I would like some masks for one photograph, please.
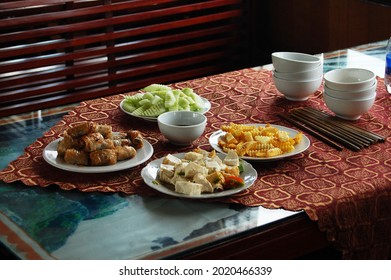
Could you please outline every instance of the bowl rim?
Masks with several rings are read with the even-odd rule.
[[[334,69],[324,73],[325,84],[329,83],[342,85],[346,86],[347,85],[357,85],[364,84],[371,81],[372,80],[376,79],[376,74],[372,71],[367,69],[361,68],[340,68],[338,69]],[[341,82],[330,79],[330,75],[336,75],[334,74],[339,72],[354,71],[359,71],[369,73],[371,74],[371,77],[367,79],[361,81],[353,82]]]
[[[341,90],[335,89],[328,87],[326,83],[324,85],[324,89],[325,89],[336,92],[341,93],[348,92],[346,91],[351,92],[360,93],[371,90],[372,88],[376,89],[378,83],[376,79],[375,79],[372,85],[367,88],[355,90]]]
[[[303,63],[314,64],[321,63],[322,61],[321,57],[305,53],[298,52],[280,51],[276,51],[278,52],[273,52],[271,55],[276,58],[287,61],[298,63]],[[289,58],[283,56],[283,54],[294,55],[305,58],[308,58],[308,60],[304,60]]]
[[[159,115],[157,119],[158,123],[165,125],[169,127],[178,128],[191,128],[201,126],[207,123],[207,117],[203,114],[198,112],[190,111],[170,111]],[[180,114],[196,114],[197,116],[202,118],[202,121],[196,124],[188,125],[174,125],[170,123],[161,120],[163,119],[164,115],[173,114],[175,114],[173,113]]]
[[[339,98],[332,96],[328,94],[327,93],[327,92],[323,90],[323,95],[330,98],[331,99],[335,99],[335,101],[342,101],[347,102],[345,101],[353,102],[357,102],[368,101],[373,99],[376,98],[377,94],[376,91],[369,97],[363,98],[347,99]]]
[[[321,71],[323,74],[323,64],[319,64],[317,67],[304,70],[300,71],[284,72],[278,71],[277,69],[273,68],[272,70],[273,74],[276,73],[276,74],[289,75],[304,75],[311,72],[318,71],[322,70]]]
[[[273,74],[273,78],[284,82],[295,83],[301,83],[316,82],[320,80],[323,80],[323,74],[322,74],[316,78],[315,79],[303,80],[289,80],[278,77],[274,75],[274,72]]]

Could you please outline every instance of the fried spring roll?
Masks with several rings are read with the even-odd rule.
[[[57,149],[59,156],[63,157],[66,162],[71,164],[99,166],[115,164],[117,161],[129,159],[135,157],[137,153],[136,150],[143,147],[143,138],[141,133],[136,130],[131,130],[127,132],[113,132],[111,125],[101,125],[91,121],[75,124],[64,132],[64,138],[59,143]]]
[[[136,130],[131,130],[127,132],[127,135],[131,141],[134,148],[139,149],[143,147],[143,138],[140,132]]]
[[[104,149],[103,150],[99,150],[92,152],[89,154],[91,165],[94,166],[112,165],[116,163],[117,161],[116,149]]]
[[[106,137],[112,140],[118,140],[125,139],[127,138],[127,134],[123,132],[119,132],[115,134],[113,133],[109,136],[111,137]]]
[[[84,151],[79,151],[75,149],[67,149],[64,156],[64,160],[66,163],[79,165],[83,165],[87,166],[89,163],[89,158],[88,153],[87,153]]]
[[[93,124],[92,122],[85,122],[73,126],[73,127],[67,129],[67,131],[66,131],[68,135],[74,138],[77,138],[87,134],[90,133],[92,128]]]
[[[108,138],[108,136],[112,134],[112,127],[109,125],[102,125],[94,123],[93,126],[92,131],[95,132],[102,134],[104,138]]]
[[[88,143],[88,147],[86,144],[85,151],[90,152],[106,149],[114,149],[115,146],[112,140],[108,139],[101,139],[103,140],[94,141],[90,141],[92,142]]]
[[[135,149],[136,148],[134,148],[130,146],[116,146],[115,149],[118,161],[125,160],[133,158],[136,154],[137,153]]]
[[[97,142],[105,140],[102,134],[98,133],[90,133],[88,134],[81,137],[81,138],[85,145],[85,150],[88,152],[96,150]]]
[[[84,147],[84,142],[77,138],[73,138],[70,136],[65,132],[64,135],[63,139],[58,143],[57,149],[58,155],[62,157],[64,156],[67,149],[71,149],[82,150]]]
[[[64,135],[64,138],[60,141],[59,142],[57,148],[57,152],[59,156],[64,157],[65,153],[67,149],[71,149],[72,147],[73,138],[67,135]]]
[[[114,139],[116,140],[112,140],[114,144],[115,147],[120,146],[130,146],[132,144],[130,140],[128,139]]]

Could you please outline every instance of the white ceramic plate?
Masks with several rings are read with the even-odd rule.
[[[62,138],[53,141],[46,146],[43,151],[43,159],[51,165],[58,168],[63,170],[81,173],[102,173],[118,171],[131,168],[139,165],[145,162],[152,156],[153,152],[153,147],[149,142],[144,139],[144,143],[143,148],[136,150],[137,152],[135,157],[129,160],[119,161],[114,165],[102,166],[82,166],[71,164],[66,163],[61,157],[57,157],[57,149],[58,143]]]
[[[145,183],[152,188],[162,193],[177,197],[202,199],[211,198],[222,197],[227,196],[238,193],[250,187],[254,183],[257,178],[257,171],[253,168],[251,164],[243,160],[242,162],[244,169],[240,176],[244,179],[244,184],[242,187],[213,193],[202,193],[204,194],[194,196],[178,193],[172,190],[163,184],[156,180],[160,166],[164,158],[161,158],[156,160],[152,161],[146,166],[142,169],[141,175]],[[172,154],[179,158],[183,158],[186,153],[181,153],[177,154]],[[223,158],[226,156],[223,154],[218,154],[219,158]]]
[[[151,117],[141,116],[135,115],[131,113],[126,111],[123,107],[123,103],[125,102],[125,99],[121,101],[120,105],[120,109],[125,113],[131,116],[138,118],[144,119],[144,120],[157,122],[157,117]],[[203,114],[204,114],[209,111],[211,107],[211,103],[205,98],[201,97],[201,98],[204,102],[205,106],[201,111],[198,111]]]
[[[296,145],[294,150],[290,152],[281,155],[268,158],[253,157],[245,156],[240,157],[245,160],[254,161],[271,161],[283,159],[293,156],[302,152],[306,150],[310,145],[310,141],[307,136],[303,134],[302,141]],[[218,144],[219,138],[226,134],[223,130],[218,130],[211,135],[209,139],[210,144],[217,152],[225,154],[225,153],[222,149]],[[277,128],[282,131],[287,131],[290,137],[294,137],[298,132],[298,131],[290,128],[278,125],[270,125]],[[265,124],[247,124],[245,125],[261,126],[265,126]]]

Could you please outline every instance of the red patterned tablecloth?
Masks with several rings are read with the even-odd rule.
[[[343,252],[345,258],[364,259],[381,259],[390,257],[391,231],[391,103],[390,95],[385,91],[381,78],[379,79],[376,102],[370,111],[353,123],[386,137],[386,141],[371,146],[359,152],[354,152],[348,149],[338,151],[310,136],[311,146],[304,152],[286,160],[263,163],[257,162],[252,163],[258,172],[258,178],[254,185],[247,190],[233,196],[216,199],[221,202],[242,204],[248,206],[262,206],[268,208],[281,208],[294,211],[304,210],[312,220],[317,221],[321,230],[326,232],[329,240],[335,243]],[[47,164],[42,157],[43,148],[52,141],[58,138],[69,125],[87,120],[112,125],[114,132],[137,128],[153,146],[154,154],[150,160],[162,157],[168,153],[184,152],[198,146],[210,151],[209,136],[223,125],[230,122],[241,123],[267,123],[291,126],[280,119],[276,114],[288,112],[292,109],[309,106],[327,111],[320,89],[305,102],[294,102],[286,100],[275,88],[270,71],[262,70],[245,69],[173,84],[177,88],[190,87],[211,102],[212,109],[207,113],[208,123],[204,135],[194,142],[192,146],[184,147],[173,146],[160,134],[156,123],[134,118],[122,112],[118,106],[125,95],[117,95],[83,102],[67,115],[47,133],[25,149],[25,153],[0,172],[0,179],[6,182],[20,181],[29,186],[42,186],[56,185],[65,190],[77,189],[83,192],[95,191],[145,195],[161,195],[147,186],[139,175],[146,163],[132,169],[111,173],[76,176],[69,176],[69,172],[60,170]]]

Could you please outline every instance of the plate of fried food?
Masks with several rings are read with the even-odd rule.
[[[145,140],[139,131],[135,130],[131,130],[124,132],[114,132],[111,126],[98,124],[94,122],[84,122],[71,126],[64,132],[62,137],[51,142],[43,149],[43,157],[46,162],[53,166],[63,170],[82,173],[101,173],[119,171],[137,166],[148,160],[153,155],[153,148],[151,144]]]
[[[162,193],[176,197],[200,199],[213,198],[232,195],[240,192],[252,186],[257,178],[257,171],[253,168],[251,164],[241,159],[232,151],[227,154],[219,154],[214,151],[210,152],[198,148],[194,150],[186,153],[170,154],[150,162],[142,170],[141,175],[145,183],[152,188]]]
[[[209,143],[217,152],[225,154],[230,150],[234,150],[240,158],[251,161],[270,161],[282,159],[296,155],[306,150],[310,145],[310,141],[307,136],[301,132],[284,126],[267,124],[239,124],[231,123],[226,125],[222,125],[220,129],[212,134],[209,139]]]

